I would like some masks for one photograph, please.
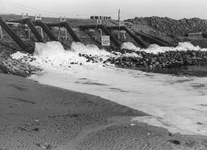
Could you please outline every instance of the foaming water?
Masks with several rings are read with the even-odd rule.
[[[103,65],[101,58],[107,58],[113,56],[113,55],[92,45],[86,46],[80,43],[72,43],[72,50],[64,51],[63,47],[57,42],[52,42],[44,45],[37,43],[36,46],[34,56],[36,60],[30,63],[36,66],[40,66],[44,71],[42,75],[33,75],[29,78],[41,82],[39,83],[60,87],[66,89],[87,93],[99,96],[129,107],[142,111],[151,115],[152,116],[138,117],[132,118],[134,120],[147,123],[151,125],[165,127],[171,132],[178,132],[184,134],[194,134],[207,135],[207,120],[206,116],[207,112],[207,77],[202,78],[194,77],[175,76],[162,74],[147,73],[137,70],[124,69]],[[89,54],[97,57],[98,62],[96,63],[87,62],[86,58],[80,56],[80,53],[85,54]],[[12,56],[17,59],[23,56],[29,57],[20,53],[17,53]],[[158,49],[153,49],[157,52],[162,50]],[[145,51],[152,51],[150,48]]]
[[[169,74],[181,76],[192,76],[203,77],[207,77],[207,66],[181,66],[183,67],[171,68],[130,68],[132,69],[141,70],[147,72],[156,73]],[[148,53],[151,53],[156,54],[165,52],[170,51],[186,51],[190,50],[199,51],[207,51],[206,47],[205,49],[204,47],[203,49],[198,46],[193,46],[191,43],[187,42],[180,42],[177,47],[162,47],[156,44],[152,44],[147,48],[149,49],[141,49],[138,47],[129,42],[125,43],[123,43],[121,48],[124,49],[128,49],[136,51],[144,51]]]
[[[127,49],[136,51],[140,51],[141,49],[140,48],[135,46],[133,43],[129,42],[126,42],[121,45],[121,49]]]
[[[47,43],[37,43],[35,44],[35,48],[34,57],[36,57],[38,62],[44,62],[47,64],[58,66],[68,66],[72,64],[91,65],[93,65],[89,62],[85,62],[88,60],[84,57],[80,57],[80,54],[86,54],[92,56],[96,56],[99,60],[103,61],[108,58],[114,55],[104,50],[100,50],[96,45],[88,45],[86,46],[81,43],[77,42],[73,42],[71,46],[71,50],[64,50],[63,46],[58,42],[49,42]],[[15,57],[17,58],[18,56],[13,55],[14,59]]]
[[[71,46],[71,50],[74,50],[72,51],[84,54],[92,55],[103,56],[110,55],[112,54],[104,50],[99,49],[96,45],[90,44],[85,46],[85,45],[79,42],[73,42]]]
[[[123,43],[121,48],[124,49],[130,49],[136,51],[144,51],[148,53],[153,53],[155,54],[164,52],[169,51],[186,51],[190,50],[199,51],[207,51],[207,49],[203,48],[202,50],[199,46],[193,46],[191,43],[187,42],[179,42],[177,47],[163,47],[156,44],[152,44],[146,49],[141,49],[132,44],[133,43],[128,42],[127,43]]]

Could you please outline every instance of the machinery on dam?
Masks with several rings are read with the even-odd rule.
[[[39,42],[45,43],[47,42],[44,38],[44,33],[48,36],[50,41],[59,41],[60,39],[60,30],[62,29],[64,30],[65,38],[66,40],[69,33],[73,40],[73,41],[78,42],[82,42],[80,38],[67,21],[65,17],[60,17],[59,22],[53,23],[44,23],[40,15],[39,16],[35,16],[34,20],[30,19],[27,13],[27,15],[22,15],[22,18],[17,20],[6,20],[6,21],[1,18],[0,19],[0,38],[3,38],[3,34],[2,30],[5,30],[14,41],[18,44],[21,49],[27,52],[32,53],[33,53],[34,48],[25,44],[21,38],[17,35],[11,27],[17,24],[18,25],[25,28],[26,29],[28,33],[28,37],[30,38],[32,32],[35,37],[38,43]],[[137,30],[134,34],[130,29],[125,26],[119,24],[111,26],[113,25],[102,24],[102,22],[98,19],[96,24],[88,25],[79,25],[78,28],[83,31],[91,29],[95,30],[99,30],[102,38],[102,33],[104,33],[104,35],[110,37],[108,38],[115,47],[120,48],[122,44],[112,33],[113,29],[119,32],[118,39],[121,33],[122,33],[124,37],[125,40],[126,38],[125,33],[127,33],[129,37],[130,37],[142,48],[147,48],[147,45],[138,37],[143,37],[143,39],[146,39],[161,46],[175,46],[162,39],[142,32],[137,32]],[[58,34],[56,37],[53,32],[52,33],[53,28],[58,28]],[[106,18],[101,18],[104,19]]]

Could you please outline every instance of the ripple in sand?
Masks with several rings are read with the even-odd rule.
[[[154,128],[148,127],[141,125],[136,125],[134,126],[112,126],[96,132],[93,132],[89,134],[80,142],[76,145],[77,150],[78,149],[85,150],[107,150],[105,149],[116,150],[118,149],[123,150],[177,150],[181,150],[200,149],[205,150],[206,146],[201,143],[191,140],[183,138],[178,138],[171,135],[170,137],[169,133],[165,130],[161,130],[158,128]]]

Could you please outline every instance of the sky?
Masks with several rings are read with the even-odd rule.
[[[0,12],[1,14],[5,13],[16,14],[28,13],[30,15],[41,14],[42,16],[55,17],[65,16],[71,18],[88,18],[91,16],[110,16],[114,19],[118,19],[118,9],[122,10],[121,11],[121,20],[128,19],[136,17],[147,17],[154,16],[167,17],[175,19],[190,18],[197,17],[203,19],[207,19],[207,10],[206,8],[207,4],[207,0],[0,0]]]

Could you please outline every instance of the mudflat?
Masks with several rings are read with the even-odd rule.
[[[207,149],[207,137],[196,135],[193,136],[177,134],[173,134],[163,128],[148,125],[144,123],[140,123],[130,120],[134,117],[149,115],[144,113],[110,101],[97,96],[66,90],[59,88],[43,85],[31,80],[25,78],[12,75],[0,74],[0,150],[42,150],[46,149],[59,150],[139,150],[180,150]]]

